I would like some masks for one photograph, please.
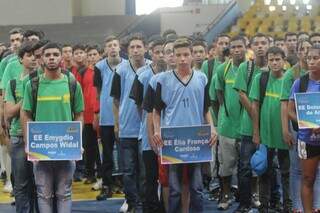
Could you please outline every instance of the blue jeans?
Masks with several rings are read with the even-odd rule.
[[[32,162],[27,161],[27,157],[25,151],[25,145],[22,137],[11,136],[10,140],[11,142],[10,150],[11,160],[12,172],[14,180],[14,186],[15,204],[17,213],[30,213],[34,211],[36,198],[35,188],[32,167]]]
[[[300,162],[297,149],[297,144],[295,144],[290,150],[290,160],[291,164],[290,171],[290,190],[293,203],[293,209],[302,210],[303,210],[303,208],[301,198],[301,182],[302,174]],[[318,169],[315,181],[314,190],[313,205],[314,209],[319,209],[320,207],[320,170],[318,166]],[[291,131],[293,135],[294,138],[297,138],[297,133],[293,131]]]
[[[203,198],[202,196],[203,186],[201,168],[201,163],[196,163],[194,164],[188,164],[189,190],[190,188],[190,206],[189,213],[199,213],[203,212]],[[183,164],[169,165],[169,208],[168,213],[176,213],[181,212],[182,207],[181,204],[181,191],[183,168]]]
[[[128,205],[133,206],[131,207],[136,207],[139,201],[145,202],[143,196],[144,189],[143,189],[145,182],[142,173],[144,173],[144,170],[142,157],[141,142],[139,142],[137,138],[120,138],[120,154],[122,167],[123,177],[124,189],[125,195]]]
[[[256,146],[253,142],[251,136],[242,136],[241,139],[240,153],[239,164],[239,191],[240,205],[250,206],[251,204],[251,194],[252,196],[251,187],[252,171],[250,162],[251,158],[255,152],[256,150]]]
[[[72,192],[72,182],[73,176],[75,169],[75,161],[41,161],[39,162],[34,162],[34,169],[35,181],[37,189],[38,202],[40,213],[49,213],[53,212],[53,198],[55,195],[57,205],[56,208],[58,213],[71,213],[72,202],[71,198]]]

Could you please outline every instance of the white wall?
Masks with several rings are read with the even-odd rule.
[[[0,0],[0,26],[13,25],[26,25],[45,24],[68,23],[72,23],[72,7],[71,0]]]
[[[161,31],[162,33],[167,29],[171,28],[176,30],[179,35],[190,35],[194,32],[203,32],[207,27],[220,13],[227,5],[216,4],[218,5],[204,5],[186,6],[175,8],[167,8],[159,10],[161,14]]]
[[[91,16],[110,15],[125,15],[125,0],[75,0],[73,1],[81,2],[81,16]]]

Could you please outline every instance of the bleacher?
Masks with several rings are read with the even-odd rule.
[[[265,5],[263,0],[257,0],[243,16],[239,18],[235,24],[231,27],[229,31],[229,35],[232,36],[236,35],[242,32],[250,37],[258,32],[266,34],[277,37],[283,37],[286,32],[308,32],[308,33],[320,31],[320,6],[314,5],[310,11],[301,13],[294,5],[285,5],[285,11],[283,6],[279,5],[274,5],[271,12],[269,9],[269,5]]]

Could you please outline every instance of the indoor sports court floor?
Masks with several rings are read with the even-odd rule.
[[[117,213],[119,209],[123,202],[124,195],[120,194],[116,194],[113,198],[106,201],[96,201],[95,198],[99,192],[91,190],[91,185],[86,185],[81,182],[77,182],[73,184],[73,209],[72,213]],[[13,200],[8,193],[4,193],[0,190],[0,213],[15,213],[15,207],[10,205]],[[212,201],[205,200],[205,209],[204,213],[221,212],[228,213],[232,213],[237,206],[237,203],[234,203],[232,207],[227,211],[221,211],[217,210],[217,206],[216,202]],[[3,184],[0,180],[0,189],[3,189]]]

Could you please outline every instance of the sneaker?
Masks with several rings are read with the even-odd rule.
[[[107,200],[107,198],[111,198],[112,197],[112,193],[111,189],[107,186],[103,186],[100,193],[96,198],[96,200],[100,201],[105,200]]]
[[[6,183],[3,188],[3,192],[7,193],[11,193],[13,189],[12,186],[11,182],[10,181],[6,181]]]
[[[247,206],[241,205],[237,206],[239,207],[232,213],[246,213],[250,212],[251,208]]]
[[[100,178],[98,178],[96,182],[93,184],[91,189],[95,191],[97,191],[101,189],[102,187],[102,179]]]
[[[259,213],[269,213],[270,212],[268,207],[266,206],[260,205],[259,209],[258,210]]]
[[[228,195],[226,195],[223,197],[222,198],[218,204],[218,209],[221,210],[227,210],[231,204],[232,201],[229,200],[231,200]]]
[[[97,180],[95,177],[88,177],[84,182],[84,184],[92,184],[98,181]]]
[[[220,192],[219,187],[217,190],[213,190],[208,193],[208,200],[211,201],[218,201],[220,196]]]
[[[125,199],[124,202],[120,208],[119,211],[119,213],[126,213],[128,210],[128,205]]]
[[[282,210],[282,205],[280,201],[279,200],[275,202],[270,202],[270,206],[269,209],[275,212],[282,212],[283,208]]]
[[[259,200],[259,195],[255,193],[252,195],[252,201],[251,199],[252,205],[254,208],[259,208],[261,204],[261,202]]]

